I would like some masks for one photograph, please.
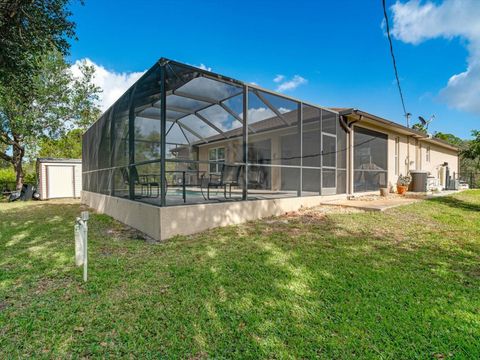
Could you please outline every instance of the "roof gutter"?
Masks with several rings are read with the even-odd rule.
[[[346,109],[339,112],[340,118],[343,123],[351,130],[353,124],[360,121],[365,117],[379,122],[385,125],[388,125],[401,130],[409,134],[406,135],[411,137],[434,143],[447,148],[458,151],[458,147],[457,147],[439,139],[432,138],[432,137],[419,131],[409,128],[399,124],[365,112],[354,108]],[[350,115],[354,115],[358,116],[358,120],[353,120],[349,124],[345,117]]]

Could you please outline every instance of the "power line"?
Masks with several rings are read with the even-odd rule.
[[[389,42],[390,47],[390,51],[393,63],[394,70],[401,101],[404,113],[404,115],[407,119],[407,124],[408,122],[408,116],[409,114],[407,113],[405,104],[403,94],[400,83],[400,81],[397,68],[396,61],[393,48],[392,40],[390,34],[390,29],[388,17],[386,7],[386,0],[382,0],[383,5],[383,9],[386,26],[387,34]]]

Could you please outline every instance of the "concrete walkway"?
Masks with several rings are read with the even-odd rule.
[[[418,202],[425,199],[431,198],[451,195],[460,191],[443,191],[439,193],[414,193],[410,192],[405,196],[401,196],[392,194],[386,197],[382,197],[378,195],[362,196],[349,200],[337,200],[321,203],[327,205],[357,208],[358,209],[368,211],[382,211],[400,206],[407,205]]]

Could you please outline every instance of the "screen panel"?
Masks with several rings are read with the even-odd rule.
[[[385,186],[387,183],[388,135],[368,129],[356,126],[354,129],[354,188],[355,192],[373,191]]]

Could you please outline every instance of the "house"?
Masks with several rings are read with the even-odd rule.
[[[414,169],[425,169],[440,180],[458,173],[458,159],[455,147],[416,131],[356,109],[327,108],[299,100],[221,75],[162,58],[148,71],[93,124],[83,136],[83,182],[82,201],[88,205],[146,233],[156,239],[165,239],[178,234],[191,234],[205,229],[283,213],[305,206],[313,206],[324,200],[372,191],[394,184],[399,175]]]

